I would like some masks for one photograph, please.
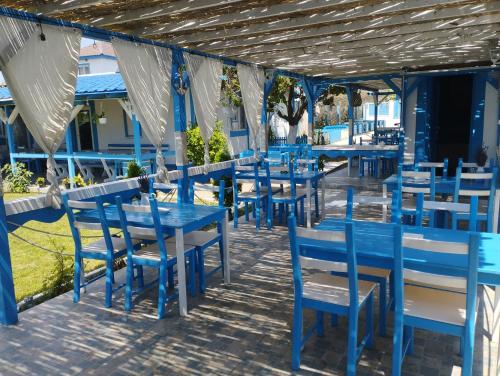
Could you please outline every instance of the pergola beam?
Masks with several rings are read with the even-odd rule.
[[[112,2],[112,0],[57,0],[48,4],[42,5],[38,5],[35,9],[35,13],[49,15],[71,11],[77,10],[82,8],[89,7]]]
[[[487,39],[500,32],[500,22],[488,28],[477,26],[462,28],[445,29],[434,31],[426,31],[416,34],[406,34],[394,36],[385,36],[379,37],[375,34],[373,38],[357,40],[346,40],[346,35],[335,35],[325,38],[306,39],[301,41],[296,41],[252,46],[242,49],[237,47],[220,50],[213,50],[228,56],[238,56],[243,59],[246,55],[264,54],[278,51],[290,51],[300,49],[308,51],[317,51],[323,49],[330,49],[333,53],[340,49],[373,47],[374,46],[391,45],[403,43],[413,43],[417,42],[426,43],[432,40],[455,41],[459,37],[461,42],[464,40],[482,40]]]
[[[91,23],[92,25],[102,27],[136,21],[141,21],[163,16],[177,15],[182,13],[194,11],[199,11],[211,8],[242,2],[242,0],[179,0],[171,3],[142,8],[137,10],[132,10],[94,19]]]
[[[414,0],[398,3],[398,12],[407,12],[418,9],[427,9],[423,11],[416,11],[393,15],[381,13],[379,17],[373,18],[381,5],[374,5],[363,8],[357,17],[373,17],[370,19],[357,19],[345,14],[339,16],[328,14],[292,18],[266,23],[252,24],[247,26],[213,31],[205,31],[169,38],[171,42],[182,45],[186,44],[218,40],[228,38],[240,38],[245,36],[266,33],[275,33],[292,30],[292,34],[303,34],[325,28],[325,26],[312,29],[300,30],[304,28],[308,28],[327,23],[340,22],[326,27],[330,28],[330,33],[342,33],[377,28],[398,26],[439,20],[469,17],[475,14],[480,15],[486,12],[500,12],[500,1],[494,1],[489,3],[464,5],[435,9],[426,4],[448,2],[441,0],[428,1]]]

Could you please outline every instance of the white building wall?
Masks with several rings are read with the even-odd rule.
[[[109,58],[101,57],[96,58],[80,58],[79,63],[89,63],[90,74],[105,73],[115,73],[119,71],[117,61],[118,60]]]
[[[395,116],[395,100],[391,100],[386,102],[388,107],[388,114],[384,115],[380,114],[380,102],[379,105],[379,111],[377,119],[385,121],[385,125],[388,127],[393,127],[400,123],[400,118]],[[369,120],[373,121],[375,118],[374,114],[370,114],[369,108],[374,102],[371,102],[363,104],[363,120]],[[400,106],[400,102],[398,100],[396,105]]]
[[[488,147],[487,153],[489,158],[496,158],[497,140],[497,135],[499,124],[498,125],[499,103],[498,90],[487,81],[485,92],[484,123],[483,134],[483,145]]]

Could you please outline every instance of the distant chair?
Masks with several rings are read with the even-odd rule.
[[[417,196],[420,192],[431,201],[435,201],[435,169],[431,169],[431,171],[404,171],[401,165],[398,168],[398,187],[397,191],[401,194],[401,215],[406,216],[415,217],[417,213]],[[424,211],[420,214],[425,217],[431,216],[428,212]]]
[[[60,180],[69,177],[67,166],[64,165],[56,162],[55,165],[56,176],[58,180]]]
[[[81,173],[83,178],[86,182],[91,181],[95,181],[95,177],[91,170],[91,168],[83,165],[80,161],[79,159],[75,158],[74,160],[78,167],[80,172]]]
[[[448,175],[448,159],[446,158],[441,162],[417,162],[415,166],[418,171],[430,171],[434,169],[440,168],[442,171],[442,175],[440,176],[447,177]]]
[[[290,216],[288,221],[293,274],[294,292],[294,303],[292,333],[292,369],[297,371],[300,367],[301,352],[306,342],[314,331],[321,338],[324,334],[324,312],[329,313],[333,316],[348,316],[347,375],[351,376],[356,374],[356,367],[359,355],[364,348],[373,348],[374,344],[373,315],[373,292],[376,286],[373,282],[358,280],[357,259],[354,238],[354,223],[346,222],[344,231],[322,231],[297,227],[295,216]],[[316,311],[316,320],[313,327],[307,330],[303,331],[303,312],[306,308]],[[366,332],[358,346],[358,324],[360,312],[363,307],[366,311]],[[318,271],[305,277],[303,269],[313,269]],[[332,275],[331,272],[347,272],[347,277]],[[307,252],[310,246],[314,247],[314,252]],[[330,261],[333,257],[338,261]]]
[[[456,171],[456,178],[454,194],[454,202],[460,202],[461,199],[470,199],[470,197],[475,196],[479,197],[479,209],[477,215],[477,221],[486,223],[486,231],[493,232],[493,222],[494,198],[496,191],[497,168],[493,168],[491,172],[462,172],[463,167],[459,162],[459,166]],[[468,216],[467,214],[456,213],[456,220],[467,220]]]

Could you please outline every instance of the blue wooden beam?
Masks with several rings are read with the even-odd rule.
[[[75,121],[73,119],[67,128],[65,137],[66,143],[66,152],[68,155],[67,161],[68,165],[68,171],[70,182],[70,184],[71,188],[75,188],[74,187],[75,167],[75,165],[74,160],[72,156],[74,152],[74,147],[72,130],[74,126]]]
[[[136,162],[140,165],[142,165],[142,158],[141,137],[141,127],[139,122],[137,119],[135,114],[132,114],[133,135],[134,151]]]
[[[483,144],[484,111],[485,103],[485,94],[487,78],[487,73],[485,72],[475,73],[473,80],[471,118],[471,126],[468,157],[469,161],[474,161],[476,152]]]
[[[393,90],[396,95],[401,96],[401,92],[402,90],[393,82],[391,78],[383,78],[383,81]]]
[[[8,119],[11,114],[13,109],[12,106],[7,106],[5,110],[5,111],[7,118],[7,122],[5,123],[5,127],[8,146],[9,148],[10,162],[11,166],[15,169],[16,163],[15,157],[13,157],[13,153],[16,153],[15,139],[14,136],[12,124],[9,123]]]
[[[415,163],[416,163],[428,160],[429,154],[429,103],[429,78],[421,77],[418,82],[417,100],[416,109],[416,121],[415,144]]]
[[[18,322],[17,308],[15,296],[13,277],[9,245],[7,224],[3,194],[0,198],[0,324],[7,325],[14,324]]]

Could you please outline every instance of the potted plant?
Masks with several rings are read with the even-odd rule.
[[[73,178],[73,183],[78,187],[82,187],[86,186],[85,179],[84,181],[83,177],[79,174]]]
[[[132,160],[128,162],[127,167],[127,178],[135,178],[145,174],[145,171],[143,167],[139,166],[139,164],[134,160]]]
[[[488,161],[488,157],[487,152],[488,147],[486,146],[481,146],[477,151],[475,157],[476,163],[478,166],[478,171],[483,171],[487,161]]]
[[[39,177],[36,179],[36,183],[39,188],[43,188],[45,185],[45,178],[43,177]]]
[[[107,120],[106,116],[104,112],[102,112],[96,115],[98,123],[101,125],[103,125],[107,124]]]
[[[149,204],[150,181],[147,174],[141,174],[143,175],[139,176],[137,180],[139,184],[139,189],[141,193],[141,205],[145,205]]]
[[[65,177],[62,181],[62,183],[66,189],[70,189],[70,179],[67,177]]]

